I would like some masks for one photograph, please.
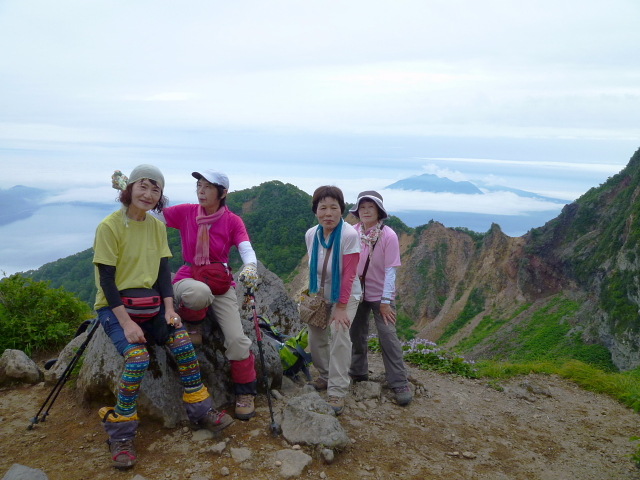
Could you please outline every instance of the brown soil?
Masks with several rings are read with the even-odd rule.
[[[416,397],[409,407],[396,406],[388,389],[384,389],[382,401],[355,402],[351,397],[340,420],[354,443],[338,454],[333,465],[323,464],[317,452],[305,445],[301,448],[315,458],[302,477],[349,480],[374,479],[640,479],[640,474],[629,457],[635,448],[629,437],[640,434],[640,416],[610,398],[583,390],[562,378],[532,375],[527,377],[530,382],[549,389],[551,396],[530,394],[527,401],[507,392],[522,383],[523,378],[512,379],[501,384],[508,389],[502,392],[488,386],[485,381],[455,378],[409,367],[414,387],[425,386],[428,392]],[[42,385],[0,389],[0,476],[16,463],[44,470],[51,480],[110,479],[131,480],[137,473],[149,480],[170,479],[200,480],[222,478],[221,467],[228,467],[231,478],[270,479],[279,478],[279,468],[275,465],[274,452],[289,447],[281,437],[275,439],[269,432],[269,413],[264,396],[258,399],[258,415],[249,422],[236,421],[219,439],[194,441],[189,428],[166,429],[152,422],[142,422],[136,442],[140,462],[131,470],[119,471],[112,468],[96,410],[76,407],[70,387],[66,387],[56,402],[47,421],[30,430],[26,428],[51,389]],[[254,453],[250,459],[238,465],[228,453],[231,447],[247,447]],[[383,370],[380,356],[372,354],[370,367],[373,377],[381,378]],[[227,449],[220,455],[204,450],[224,438],[230,439]],[[275,409],[280,411],[285,401],[275,401]]]

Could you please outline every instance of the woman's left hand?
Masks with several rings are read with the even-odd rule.
[[[334,327],[337,329],[343,328],[347,331],[350,329],[351,321],[348,316],[346,308],[347,304],[337,303],[335,308],[331,319],[329,323],[334,323]]]
[[[382,303],[380,305],[380,312],[383,318],[385,325],[391,324],[395,325],[396,321],[396,314],[391,307],[390,304]]]
[[[173,326],[177,329],[182,327],[182,321],[178,314],[172,309],[167,309],[165,312],[165,318],[166,322],[168,325]]]

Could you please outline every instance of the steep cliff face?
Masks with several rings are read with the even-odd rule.
[[[527,236],[528,258],[542,258],[552,271],[557,287],[579,291],[584,300],[576,315],[584,339],[588,342],[596,342],[607,347],[611,352],[614,363],[624,370],[640,365],[640,206],[637,201],[640,190],[640,149],[631,159],[626,168],[599,187],[590,190],[574,203],[565,207],[560,215],[540,229],[532,231]]]
[[[510,238],[501,231],[499,226],[494,224],[484,239],[474,239],[467,233],[449,228],[435,222],[430,224],[418,235],[414,244],[403,256],[403,264],[398,273],[398,296],[404,311],[415,320],[422,336],[437,341],[452,322],[457,320],[470,302],[477,311],[469,320],[496,307],[510,308],[526,301],[518,284],[518,264],[524,242],[523,238]]]
[[[566,206],[557,218],[519,238],[508,238],[495,224],[483,238],[473,238],[469,232],[459,231],[434,223],[417,229],[413,243],[403,255],[403,266],[399,269],[397,291],[403,310],[416,322],[422,336],[448,345],[461,347],[478,356],[492,356],[498,351],[497,344],[509,345],[510,349],[518,349],[515,333],[527,327],[532,318],[545,314],[557,316],[556,323],[562,323],[566,337],[578,335],[583,345],[598,344],[607,348],[615,365],[623,370],[640,366],[640,246],[640,204],[640,151],[637,151],[625,169],[599,187],[592,189],[575,202]],[[468,341],[477,329],[485,330],[473,341]]]

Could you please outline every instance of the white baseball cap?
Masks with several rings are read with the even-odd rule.
[[[228,190],[229,188],[229,179],[226,174],[213,170],[209,169],[201,172],[193,172],[192,176],[197,179],[204,179],[213,184],[224,186],[223,187]]]

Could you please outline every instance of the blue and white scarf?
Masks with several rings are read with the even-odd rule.
[[[320,245],[326,249],[325,255],[329,255],[332,248],[334,253],[332,260],[332,284],[330,301],[334,303],[338,302],[340,296],[341,280],[340,269],[341,247],[341,238],[343,222],[341,218],[339,223],[329,236],[328,243],[324,239],[324,228],[319,224],[315,233],[312,248],[310,264],[310,271],[309,292],[314,294],[319,292],[318,279],[318,254]]]

